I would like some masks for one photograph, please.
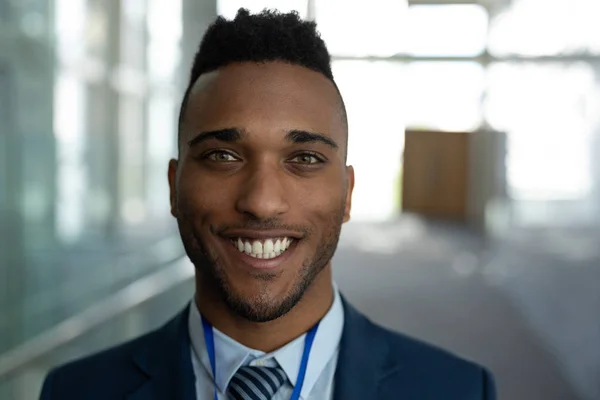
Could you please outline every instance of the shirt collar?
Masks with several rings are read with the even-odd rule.
[[[231,379],[240,367],[247,365],[256,360],[264,360],[266,365],[271,366],[275,363],[283,369],[292,385],[296,384],[303,352],[305,333],[283,347],[268,354],[261,351],[249,348],[237,342],[213,327],[214,337],[217,375],[216,384],[220,392],[224,393]],[[301,398],[307,398],[318,379],[329,362],[337,353],[344,323],[344,313],[340,295],[336,285],[334,283],[334,301],[326,315],[322,318],[314,340],[301,393]],[[192,349],[210,377],[212,377],[212,371],[206,348],[200,314],[194,301],[191,301],[189,317],[189,327]]]

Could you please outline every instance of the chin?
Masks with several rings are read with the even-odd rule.
[[[234,285],[229,286],[224,294],[224,299],[226,304],[229,309],[239,316],[250,321],[257,322],[266,322],[274,320],[281,317],[289,312],[298,302],[301,298],[304,291],[300,290],[302,285],[285,285],[290,287],[286,290],[277,289],[277,283],[272,280],[263,280],[250,284],[247,281],[240,290],[236,290]]]

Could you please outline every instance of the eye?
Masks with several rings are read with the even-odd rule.
[[[304,153],[297,155],[291,159],[290,158],[290,162],[300,164],[308,165],[322,163],[324,162],[321,158],[314,154],[310,153]]]
[[[213,151],[205,155],[204,158],[208,159],[215,162],[233,162],[238,161],[238,158],[226,151],[222,151],[216,150],[218,151]]]

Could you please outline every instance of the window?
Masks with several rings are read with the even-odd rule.
[[[475,130],[482,122],[481,102],[485,85],[485,69],[473,59],[485,50],[488,17],[484,8],[476,5],[408,5],[407,1],[389,0],[378,0],[367,2],[350,2],[339,0],[316,0],[316,19],[323,38],[332,54],[334,74],[348,108],[350,131],[348,162],[356,166],[356,184],[353,200],[353,220],[386,220],[399,211],[396,201],[400,188],[401,163],[405,127],[453,130]],[[463,57],[466,61],[443,61],[443,57]],[[441,59],[425,61],[425,57]]]
[[[56,78],[54,98],[54,131],[56,136],[57,152],[57,198],[56,221],[57,236],[66,243],[76,241],[83,231],[85,218],[86,166],[84,162],[85,138],[83,133],[86,114],[85,99],[85,86],[79,77],[67,72],[61,72]]]
[[[600,25],[597,20],[600,13],[600,2],[593,0],[515,0],[509,7],[494,18],[490,29],[489,48],[491,53],[498,56],[513,54],[527,56],[560,55],[582,53],[600,54]]]
[[[600,104],[599,88],[592,68],[584,63],[555,63],[551,64],[525,63],[496,63],[489,67],[489,82],[488,97],[485,107],[486,117],[492,127],[509,133],[508,147],[507,174],[510,192],[513,198],[545,200],[558,199],[562,200],[583,198],[590,192],[592,183],[589,148],[594,123],[598,121],[598,111]]]
[[[402,108],[406,114],[406,125],[412,128],[433,129],[447,131],[468,131],[477,129],[482,121],[481,100],[485,82],[485,70],[480,64],[473,62],[415,62],[408,64],[405,70],[406,78],[406,84],[402,89],[407,94]]]
[[[339,0],[321,0],[316,2],[316,19],[320,31],[331,53],[335,56],[350,56],[354,57],[375,56],[390,56],[401,52],[406,45],[404,41],[406,37],[403,33],[403,28],[406,24],[407,12],[407,2],[400,0],[372,0],[368,2]]]
[[[333,66],[333,71],[346,105],[349,119],[349,136],[348,163],[356,166],[356,182],[352,206],[352,219],[385,220],[397,212],[394,202],[404,138],[405,113],[401,106],[405,97],[404,66],[398,63],[380,62],[372,62],[360,60],[336,61]]]
[[[412,5],[408,10],[407,22],[408,26],[406,33],[407,39],[406,53],[415,56],[426,56],[441,57],[445,56],[470,57],[479,55],[485,50],[488,25],[488,13],[481,5]]]
[[[271,9],[276,9],[283,12],[297,11],[302,18],[306,18],[307,14],[308,0],[218,0],[217,5],[218,14],[230,19],[234,18],[239,8],[245,8],[249,10],[253,13],[259,12],[266,8]]]

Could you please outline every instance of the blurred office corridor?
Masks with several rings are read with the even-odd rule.
[[[240,5],[256,11],[266,7],[298,11],[304,18],[315,19],[333,57],[333,71],[348,108],[350,129],[349,160],[357,172],[352,221],[344,227],[334,262],[335,278],[347,299],[379,323],[441,346],[489,367],[497,378],[500,399],[600,400],[600,23],[600,2],[593,0],[373,0],[368,2],[331,0],[26,0],[0,0],[0,400],[37,399],[42,378],[52,366],[138,335],[163,323],[191,298],[193,268],[184,256],[175,223],[169,214],[166,172],[168,160],[176,155],[177,115],[191,60],[204,30],[218,13],[232,18]]]

